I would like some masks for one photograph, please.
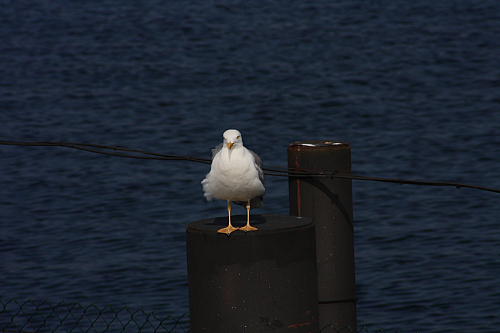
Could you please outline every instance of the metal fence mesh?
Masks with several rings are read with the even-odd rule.
[[[163,318],[159,318],[153,313],[148,313],[141,309],[132,311],[126,307],[117,309],[107,306],[101,309],[94,304],[85,307],[81,303],[69,304],[63,302],[53,305],[47,301],[39,302],[31,300],[20,302],[14,298],[6,302],[0,301],[0,332],[7,332],[29,333],[82,332],[143,332],[172,333],[189,332],[189,321],[187,313],[176,319],[170,316]]]
[[[54,305],[46,301],[38,302],[31,299],[23,302],[13,299],[4,302],[0,299],[0,332],[21,333],[50,333],[73,332],[78,333],[82,332],[89,333],[97,332],[102,333],[108,332],[159,333],[189,333],[189,315],[186,313],[176,320],[170,316],[159,318],[153,312],[149,313],[141,309],[133,311],[125,307],[117,309],[107,306],[101,309],[94,304],[86,306],[79,303],[69,304],[61,302]],[[349,326],[337,329],[332,324],[320,329],[319,333],[351,333],[355,331]],[[370,333],[366,327],[363,327],[355,333]],[[384,329],[379,329],[374,333],[385,333]]]

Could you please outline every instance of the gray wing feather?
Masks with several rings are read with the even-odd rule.
[[[262,183],[263,185],[264,183],[264,175],[262,169],[262,165],[263,165],[261,160],[259,156],[251,150],[249,150],[250,152],[253,156],[255,160],[255,164],[256,163],[259,175],[259,178]]]
[[[217,153],[222,149],[223,145],[223,143],[220,144],[213,149],[212,150],[212,160],[213,160]]]

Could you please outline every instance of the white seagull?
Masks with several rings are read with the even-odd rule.
[[[238,230],[249,231],[258,229],[250,225],[250,209],[258,208],[262,207],[262,203],[265,192],[261,160],[258,155],[243,146],[242,136],[240,132],[234,129],[229,129],[223,133],[224,142],[211,151],[213,152],[211,169],[202,182],[205,197],[209,202],[213,199],[223,200],[227,200],[227,205],[229,220],[228,226],[217,231],[220,233],[224,233],[228,235],[232,232]],[[245,227],[237,228],[232,226],[231,221],[231,202],[247,207],[247,223]]]

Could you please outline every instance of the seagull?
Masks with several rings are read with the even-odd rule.
[[[241,134],[238,130],[230,129],[223,133],[224,142],[212,150],[212,162],[210,171],[201,183],[204,191],[204,195],[208,201],[214,199],[221,200],[227,200],[227,205],[229,221],[228,226],[218,230],[218,233],[224,233],[229,236],[232,232],[237,230],[248,231],[257,230],[257,228],[250,226],[250,210],[256,208],[262,207],[263,197],[265,193],[264,180],[262,169],[262,162],[257,154],[243,146],[243,142]],[[231,202],[247,207],[247,223],[245,227],[237,228],[232,226],[231,221]]]

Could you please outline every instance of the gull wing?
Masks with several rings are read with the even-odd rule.
[[[220,144],[213,149],[212,150],[212,162],[218,152],[223,148],[223,143]]]
[[[248,150],[253,156],[254,157],[257,168],[259,174],[259,178],[262,183],[263,185],[264,183],[264,175],[262,169],[262,165],[263,165],[261,160],[259,156],[251,150],[249,148]]]

